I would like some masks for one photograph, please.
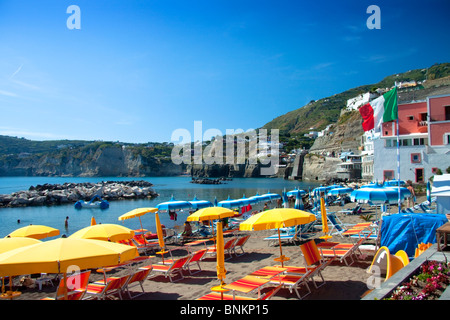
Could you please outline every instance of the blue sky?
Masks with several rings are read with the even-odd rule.
[[[71,139],[115,141],[143,143],[150,141],[169,142],[173,131],[182,128],[194,133],[194,121],[202,121],[202,130],[250,129],[259,127],[280,115],[303,106],[311,100],[321,99],[357,86],[378,82],[388,75],[450,61],[448,1],[308,1],[222,1],[124,0],[120,1],[78,0],[0,1],[0,134],[22,137],[35,140]],[[70,5],[77,5],[81,11],[81,30],[69,30],[65,21],[72,15],[65,12]],[[371,14],[365,12],[370,5],[377,5],[381,11],[381,29],[368,29],[366,23]]]

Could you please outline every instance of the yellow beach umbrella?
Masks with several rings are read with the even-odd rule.
[[[223,293],[229,290],[222,287],[226,286],[225,285],[226,271],[225,267],[224,248],[223,232],[222,227],[222,222],[217,222],[217,236],[216,249],[217,247],[216,255],[217,263],[216,261],[217,276],[220,281],[220,285],[214,287],[210,290],[220,293],[223,301]]]
[[[212,220],[221,219],[235,216],[236,212],[227,208],[221,207],[208,207],[199,210],[188,216],[186,220],[189,221],[194,222]]]
[[[14,237],[12,238],[4,238],[0,239],[0,254],[14,249],[19,248],[38,243],[42,242],[41,241],[33,238],[25,237]]]
[[[165,250],[165,245],[163,232],[162,227],[160,221],[158,212],[156,212],[155,217],[155,221],[157,233],[158,241],[161,251],[160,251],[156,253],[161,254],[162,258],[162,262],[164,263],[164,254],[168,252],[168,251]]]
[[[159,210],[156,208],[137,208],[135,209],[130,211],[118,217],[118,220],[121,221],[128,219],[138,217],[140,222],[141,228],[142,231],[143,229],[141,219],[140,217],[150,212],[156,212]]]
[[[42,242],[41,241],[33,238],[25,237],[14,237],[12,238],[4,238],[0,239],[0,254],[14,249],[19,248],[38,243]],[[4,283],[4,279],[2,282],[2,287],[1,291],[3,296],[9,296],[6,294],[4,294],[5,290]],[[12,280],[10,280],[10,291],[12,294]]]
[[[278,229],[280,253],[280,257],[275,259],[276,261],[280,261],[282,266],[284,261],[288,261],[290,259],[283,255],[280,232],[280,228],[284,227],[288,227],[305,224],[315,221],[316,219],[315,215],[301,210],[290,208],[276,208],[278,209],[267,210],[254,215],[240,224],[240,230],[245,231],[255,231],[273,229]]]
[[[186,220],[189,221],[193,222],[206,221],[218,220],[226,218],[235,216],[236,212],[230,209],[222,207],[208,207],[199,210],[188,216]],[[212,228],[213,232],[213,237],[214,235],[214,228]]]
[[[71,266],[75,265],[80,269],[96,268],[106,266],[113,265],[127,261],[136,257],[138,252],[136,247],[106,241],[87,239],[59,238],[54,240],[46,241],[24,247],[11,250],[0,254],[0,276],[29,274],[38,273],[64,273]]]
[[[322,226],[322,230],[325,235],[320,237],[322,239],[326,240],[331,238],[333,237],[327,234],[329,232],[327,215],[326,210],[324,197],[323,199],[322,196],[320,200],[321,204],[321,212]]]
[[[67,271],[75,266],[81,270],[119,264],[134,258],[139,255],[136,247],[98,240],[83,239],[60,238],[53,240],[47,241],[8,251],[0,254],[0,276],[40,273],[63,273],[65,279]]]
[[[84,228],[72,234],[69,238],[88,239],[94,239],[115,242],[122,240],[131,239],[134,235],[134,231],[130,229],[120,225],[116,224],[96,224]]]
[[[30,226],[23,227],[16,230],[9,234],[7,237],[28,237],[36,239],[44,239],[44,238],[56,236],[60,234],[59,230],[54,228],[42,225],[28,225]]]

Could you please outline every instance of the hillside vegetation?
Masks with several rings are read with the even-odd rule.
[[[420,82],[438,79],[450,76],[450,63],[435,64],[429,68],[411,70],[403,73],[391,75],[386,77],[378,83],[365,85],[350,89],[338,94],[325,98],[316,101],[312,101],[306,105],[297,109],[280,116],[265,124],[262,128],[267,129],[280,129],[280,136],[300,137],[309,132],[312,127],[317,131],[324,129],[329,124],[336,123],[339,119],[341,111],[346,106],[347,100],[353,98],[362,93],[376,90],[378,88],[390,88],[397,82],[413,81]]]

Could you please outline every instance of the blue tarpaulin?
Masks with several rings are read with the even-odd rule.
[[[436,243],[436,229],[448,222],[446,216],[442,214],[421,214],[414,213],[410,214],[396,214],[384,217],[381,226],[381,246],[386,246],[393,255],[399,250],[404,250],[410,258],[415,256],[415,250],[420,243]]]

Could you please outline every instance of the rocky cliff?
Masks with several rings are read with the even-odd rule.
[[[0,176],[108,176],[169,176],[182,174],[185,169],[182,165],[175,165],[168,159],[162,158],[146,157],[129,148],[124,147],[120,146],[112,146],[92,148],[74,149],[68,149],[57,152],[42,153],[36,154],[11,154],[0,159]]]
[[[324,135],[315,139],[315,141],[309,151],[311,153],[330,153],[334,152],[336,154],[341,152],[350,150],[356,153],[360,153],[358,150],[361,145],[361,137],[364,133],[361,124],[362,122],[361,117],[358,111],[353,111],[351,112],[343,113],[337,123],[331,126],[329,131]]]
[[[302,177],[304,181],[329,181],[337,178],[336,170],[338,163],[342,163],[339,158],[329,157],[312,154],[305,155],[303,166],[303,173]]]

